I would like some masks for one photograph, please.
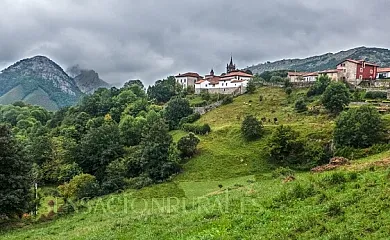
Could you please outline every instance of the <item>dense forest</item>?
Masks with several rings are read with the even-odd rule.
[[[10,197],[8,207],[3,204],[7,201],[0,199],[4,206],[0,213],[8,215],[21,214],[30,211],[34,204],[30,194],[35,182],[38,186],[51,185],[58,186],[58,194],[66,200],[88,198],[111,193],[128,187],[137,188],[164,181],[182,170],[180,164],[183,158],[191,157],[194,153],[199,140],[193,133],[179,140],[178,144],[174,143],[168,131],[178,128],[180,124],[187,124],[190,130],[191,123],[199,118],[199,114],[194,114],[187,99],[183,98],[186,93],[176,83],[173,77],[159,81],[146,92],[141,81],[133,80],[126,83],[123,88],[100,89],[91,95],[85,96],[78,105],[65,108],[53,113],[41,107],[28,105],[22,102],[17,102],[12,105],[0,106],[1,142],[0,147],[18,152],[18,155],[5,151],[0,155],[0,159],[14,159],[14,163],[2,166],[0,174],[0,182],[9,179],[24,179],[20,183],[26,191],[22,194],[16,193]],[[19,201],[30,203],[20,207]],[[13,165],[21,163],[19,167]],[[9,195],[2,193],[2,197]]]

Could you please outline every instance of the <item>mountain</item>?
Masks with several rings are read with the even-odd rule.
[[[83,93],[90,94],[94,92],[96,90],[100,88],[109,88],[111,85],[104,81],[99,77],[98,73],[93,70],[90,70],[82,69],[77,65],[71,67],[66,71],[68,72],[69,76],[73,77],[75,82],[79,88]]]
[[[35,56],[35,57],[22,60],[14,64],[0,72],[0,104],[9,104],[21,100],[34,105],[39,105],[53,111],[63,107],[72,105],[78,102],[78,101],[83,94],[77,86],[74,80],[66,74],[60,66],[45,56]]]
[[[360,47],[336,53],[328,53],[323,55],[310,57],[303,59],[286,59],[278,61],[264,63],[246,68],[250,70],[254,73],[261,73],[265,71],[284,70],[288,70],[305,71],[310,72],[331,69],[335,68],[337,64],[348,58],[355,59],[363,59],[369,62],[376,63],[382,67],[386,67],[390,66],[390,49],[376,48]]]

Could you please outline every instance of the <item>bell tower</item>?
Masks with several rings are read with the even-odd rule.
[[[231,63],[227,64],[227,68],[225,69],[227,69],[226,73],[228,73],[232,72],[236,70],[236,66],[233,62],[233,58],[231,54],[231,57],[230,62]]]

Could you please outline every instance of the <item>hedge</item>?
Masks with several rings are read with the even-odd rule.
[[[181,119],[179,123],[179,126],[183,126],[181,125],[188,123],[193,123],[199,119],[200,119],[201,115],[200,114],[196,112],[197,113],[194,113],[188,116]]]
[[[203,135],[204,135],[210,132],[211,130],[210,126],[207,124],[199,125],[186,123],[182,125],[182,130],[183,130],[187,132],[192,132],[196,134]]]
[[[368,91],[370,92],[366,92],[365,97],[367,99],[387,99],[387,94],[386,92],[376,91]]]

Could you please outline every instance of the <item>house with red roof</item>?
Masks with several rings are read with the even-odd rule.
[[[246,88],[249,80],[253,79],[253,75],[243,71],[236,69],[236,65],[233,62],[232,56],[228,65],[227,63],[226,73],[224,73],[219,76],[215,75],[213,69],[210,72],[210,74],[206,75],[204,79],[199,79],[195,84],[195,94],[200,94],[203,90],[213,94],[241,94],[246,92]]]
[[[337,70],[341,71],[340,72],[341,80],[347,81],[348,82],[356,86],[360,84],[361,82],[366,81],[371,82],[376,79],[377,75],[377,73],[378,65],[371,63],[369,63],[363,60],[357,60],[347,59],[337,65]]]
[[[192,72],[188,72],[183,74],[177,74],[179,75],[175,76],[176,82],[182,85],[184,89],[190,86],[194,87],[195,86],[195,82],[200,81],[198,80],[203,79],[198,73]]]

